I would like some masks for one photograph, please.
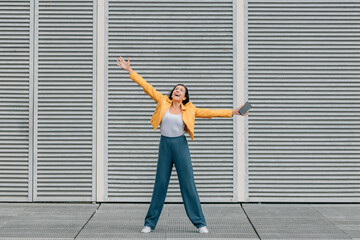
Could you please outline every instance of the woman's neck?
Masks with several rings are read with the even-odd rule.
[[[172,105],[172,106],[174,109],[178,109],[181,108],[181,102],[174,102],[173,100]]]

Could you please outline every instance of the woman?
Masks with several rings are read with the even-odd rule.
[[[148,94],[153,100],[157,102],[157,106],[151,120],[151,123],[155,130],[160,124],[161,135],[155,183],[153,191],[151,203],[145,218],[145,223],[141,232],[148,233],[155,229],[157,223],[161,213],[166,196],[172,168],[173,164],[175,165],[179,180],[181,193],[187,215],[193,224],[198,228],[200,233],[208,233],[205,220],[194,181],[192,165],[187,141],[184,135],[185,130],[194,140],[194,129],[195,117],[205,118],[220,117],[231,117],[234,115],[240,115],[238,111],[241,107],[237,109],[215,110],[197,108],[190,102],[188,89],[184,85],[179,84],[174,87],[168,96],[162,94],[155,89],[130,67],[130,58],[127,62],[120,56],[117,60],[117,65],[130,73],[129,77],[143,88],[144,92]]]

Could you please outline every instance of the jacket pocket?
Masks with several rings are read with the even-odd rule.
[[[162,106],[161,102],[158,102],[158,103],[154,112],[151,119],[151,124],[154,128],[155,129],[156,129],[159,123],[158,124],[159,119]]]

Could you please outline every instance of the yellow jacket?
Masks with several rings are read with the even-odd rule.
[[[167,95],[164,95],[157,91],[153,86],[143,79],[140,75],[133,71],[129,77],[135,82],[143,88],[144,92],[150,96],[153,100],[157,102],[156,108],[151,119],[151,123],[154,129],[156,130],[166,112],[170,107],[172,102]],[[181,104],[182,112],[182,119],[185,125],[185,131],[188,132],[193,141],[194,137],[194,133],[195,117],[201,118],[224,117],[232,117],[232,109],[215,109],[217,110],[210,109],[198,108],[194,106],[190,101],[186,104]]]

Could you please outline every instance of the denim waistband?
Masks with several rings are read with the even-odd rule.
[[[185,138],[185,135],[183,135],[176,137],[169,137],[162,135],[161,134],[161,138],[168,139],[172,139]]]

